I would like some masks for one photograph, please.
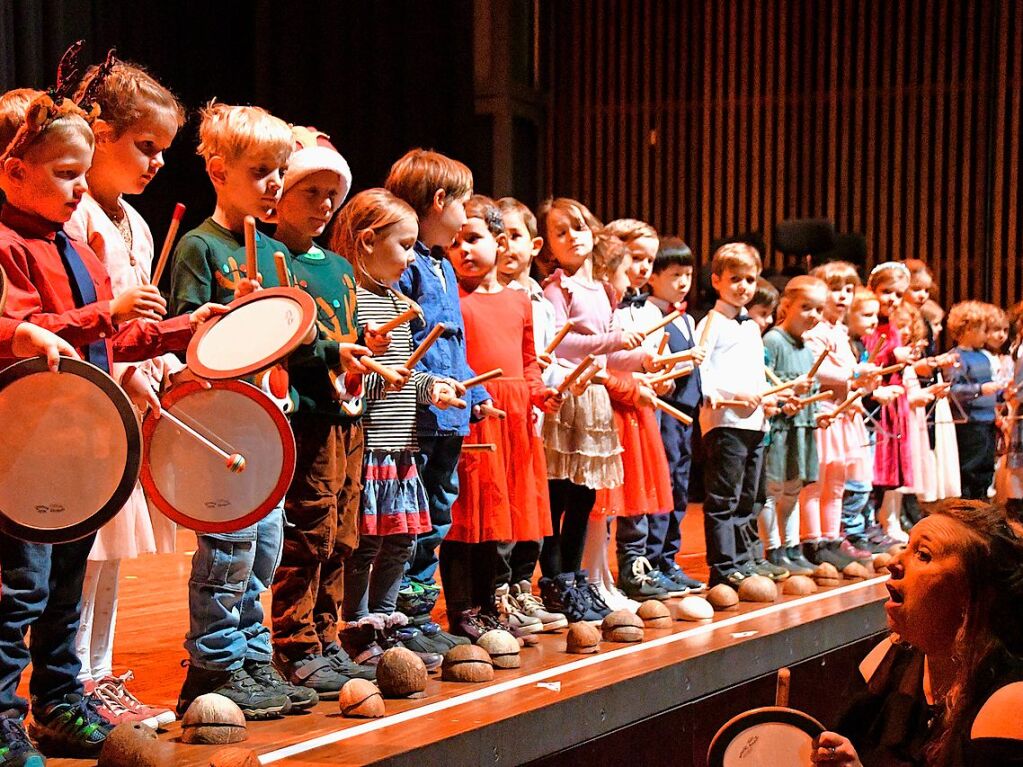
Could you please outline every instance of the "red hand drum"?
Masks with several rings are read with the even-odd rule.
[[[309,294],[298,288],[280,287],[257,291],[231,303],[229,312],[202,324],[191,340],[186,353],[187,364],[198,376],[210,380],[238,379],[263,371],[284,360],[301,345],[313,328],[317,316],[315,302]]]
[[[811,767],[812,742],[824,731],[823,725],[812,717],[800,711],[785,707],[773,706],[754,709],[735,716],[716,733],[709,748],[707,761],[708,767]]]
[[[214,381],[210,390],[193,381],[172,388],[162,400],[163,409],[173,418],[146,416],[142,427],[145,445],[141,480],[149,500],[169,518],[186,527],[201,532],[232,532],[256,523],[280,503],[295,473],[295,440],[289,423],[274,402],[256,387],[243,381]]]
[[[61,358],[60,373],[49,372],[45,358],[26,359],[0,371],[0,529],[13,537],[36,543],[59,543],[80,539],[96,531],[124,506],[138,477],[141,455],[141,432],[129,398],[106,373],[83,361]]]

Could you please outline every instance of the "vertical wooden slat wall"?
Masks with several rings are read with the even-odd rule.
[[[869,264],[892,258],[922,257],[935,268],[941,298],[945,304],[973,296],[1005,305],[1023,298],[1020,173],[1023,122],[1023,4],[1012,0],[902,0],[589,0],[579,3],[551,0],[549,64],[551,100],[548,127],[548,193],[581,198],[604,220],[628,215],[649,220],[661,233],[682,235],[704,259],[716,237],[761,230],[770,252],[774,223],[789,217],[828,217],[840,232],[860,232],[866,237]],[[767,264],[780,265],[779,255],[768,252]]]

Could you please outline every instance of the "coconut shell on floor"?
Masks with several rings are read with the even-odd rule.
[[[489,654],[495,669],[508,669],[519,668],[521,664],[519,641],[509,632],[501,629],[493,629],[482,635],[477,641],[478,646],[482,647]]]
[[[785,581],[782,587],[782,592],[787,595],[802,596],[808,595],[814,593],[818,590],[817,585],[811,577],[801,575],[792,576]]]
[[[738,591],[738,596],[741,601],[765,603],[769,602],[773,602],[777,600],[777,588],[772,580],[762,575],[753,575],[746,578],[740,583]]]
[[[355,678],[350,680],[344,684],[340,691],[339,698],[339,708],[342,715],[346,717],[357,718],[378,718],[385,715],[385,705],[379,689],[374,683],[368,680]]]
[[[395,647],[387,650],[381,655],[378,663],[376,682],[383,696],[387,698],[403,698],[422,693],[426,686],[428,674],[424,661],[413,652],[403,647]]]
[[[818,586],[825,586],[829,587],[841,585],[842,577],[834,565],[824,562],[817,566],[812,577]]]
[[[675,607],[675,614],[676,620],[693,622],[713,620],[714,609],[710,602],[699,596],[691,595],[683,598]]]
[[[886,552],[882,552],[874,555],[873,560],[873,566],[876,573],[885,573],[889,572],[889,564],[893,561],[894,557]]]
[[[566,652],[576,654],[592,654],[598,652],[601,638],[601,631],[592,624],[585,622],[578,622],[569,624],[566,639]]]
[[[842,573],[845,578],[851,580],[864,580],[871,577],[871,573],[864,564],[857,562],[853,562],[843,568]]]
[[[467,683],[480,683],[492,681],[494,677],[494,670],[492,661],[486,650],[477,645],[458,645],[452,648],[445,654],[442,669],[442,680]]]
[[[210,756],[209,767],[260,767],[260,762],[256,750],[239,747],[228,747],[217,751]]]
[[[618,642],[638,642],[642,640],[644,627],[643,621],[634,613],[628,610],[616,610],[606,616],[601,625],[601,632],[604,640]]]
[[[169,767],[174,763],[166,746],[158,741],[156,731],[140,722],[129,722],[120,724],[113,728],[103,745],[98,761],[99,767]]]
[[[707,601],[711,604],[715,611],[720,611],[732,609],[737,607],[739,600],[737,592],[731,587],[726,584],[722,583],[715,586],[709,590],[706,596]]]
[[[672,624],[672,619],[669,608],[662,602],[658,600],[649,600],[642,603],[639,607],[636,614],[642,621],[645,628],[654,629],[662,629],[671,628]]]
[[[196,698],[189,706],[182,718],[182,741],[191,744],[223,745],[240,742],[248,739],[245,718],[240,708],[235,703],[224,696],[214,693],[207,693]]]

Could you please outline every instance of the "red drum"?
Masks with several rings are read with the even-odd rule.
[[[162,400],[163,408],[175,418],[146,416],[142,426],[145,444],[141,481],[149,499],[162,513],[181,525],[200,532],[232,532],[256,523],[280,503],[294,475],[296,455],[294,435],[286,418],[270,398],[250,383],[232,380],[213,382],[208,390],[195,381],[172,388]]]
[[[812,717],[795,709],[774,706],[754,709],[738,715],[725,724],[715,735],[710,746],[707,759],[708,767],[811,767],[812,742],[825,730],[822,724]]]
[[[76,540],[95,532],[122,508],[132,491],[139,473],[142,443],[139,425],[128,396],[105,372],[83,361],[62,358],[59,373],[49,372],[45,358],[26,359],[0,371],[0,530],[21,540],[40,543],[58,543]]]
[[[257,291],[233,302],[230,311],[201,325],[188,346],[186,358],[188,366],[200,377],[211,380],[238,379],[263,371],[284,360],[301,345],[314,326],[317,315],[315,303],[310,295],[298,288],[281,287]]]

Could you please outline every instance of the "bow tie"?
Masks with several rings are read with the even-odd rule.
[[[628,295],[622,298],[619,304],[619,308],[623,308],[634,307],[638,308],[644,306],[650,294],[640,293],[635,293],[637,294]]]
[[[669,311],[678,311],[685,314],[687,307],[687,301],[681,301],[676,303],[668,306]]]
[[[753,319],[752,315],[746,314],[748,315],[738,315],[734,318],[736,322],[741,323],[748,321],[752,321]]]

